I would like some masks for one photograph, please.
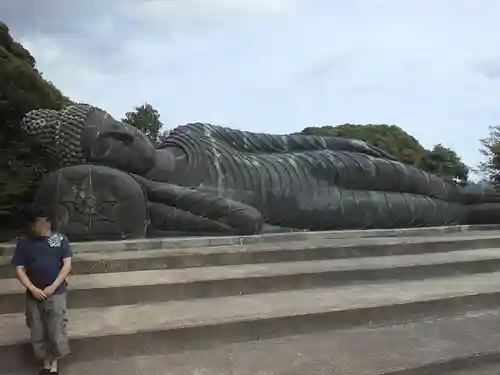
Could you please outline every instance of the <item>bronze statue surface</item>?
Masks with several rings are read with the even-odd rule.
[[[133,127],[115,120],[104,110],[82,104],[69,107],[62,111],[36,110],[26,114],[22,127],[34,141],[39,143],[51,158],[54,171],[43,181],[35,199],[50,210],[58,228],[74,239],[114,239],[132,237],[191,234],[255,234],[268,231],[394,228],[496,222],[496,191],[491,187],[481,188],[477,186],[462,187],[399,161],[384,151],[358,140],[314,136],[257,134],[201,123],[184,125],[172,130],[163,144],[155,148],[146,136]]]

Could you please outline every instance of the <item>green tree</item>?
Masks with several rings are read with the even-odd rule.
[[[400,160],[408,164],[418,165],[425,151],[424,147],[413,137],[396,125],[365,125],[343,124],[344,125],[334,126],[310,127],[303,129],[301,134],[341,137],[362,140],[370,144],[378,147],[388,152]]]
[[[157,144],[160,131],[163,125],[160,119],[160,115],[158,111],[151,105],[147,103],[136,107],[134,111],[127,112],[122,120],[122,121],[135,127],[142,131],[153,143]]]
[[[455,151],[440,144],[434,146],[432,150],[426,150],[419,167],[427,171],[440,176],[445,179],[455,181],[461,184],[465,184],[468,180],[469,168],[463,163],[462,163],[460,158]]]
[[[45,168],[44,161],[36,148],[28,144],[25,136],[20,130],[20,122],[23,116],[31,110],[39,108],[60,109],[69,101],[54,85],[43,78],[36,68],[36,62],[33,56],[20,44],[14,41],[7,26],[0,22],[0,151],[0,215],[0,220],[3,224],[0,228],[0,240],[10,235],[21,225],[19,211],[25,204],[31,201],[33,193]]]
[[[484,138],[480,140],[481,145],[480,152],[484,156],[484,160],[479,165],[478,169],[488,180],[493,182],[500,183],[500,125],[489,126],[489,134]]]

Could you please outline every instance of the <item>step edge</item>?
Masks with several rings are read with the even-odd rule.
[[[434,261],[418,263],[413,263],[386,265],[375,265],[357,266],[335,269],[317,269],[319,270],[306,269],[302,271],[298,270],[294,270],[287,272],[276,272],[271,269],[264,272],[251,271],[237,275],[212,275],[197,278],[195,274],[191,279],[178,281],[167,281],[163,280],[158,282],[155,279],[145,283],[129,283],[106,285],[106,283],[97,283],[91,286],[82,286],[72,283],[70,291],[86,291],[108,289],[122,289],[138,287],[171,286],[177,286],[198,283],[207,283],[221,281],[238,281],[246,279],[272,278],[315,275],[339,273],[347,273],[366,272],[388,270],[392,271],[440,267],[450,267],[454,265],[459,265],[464,266],[468,264],[472,265],[496,261],[500,262],[500,254],[495,257],[487,257],[481,258]],[[70,275],[70,279],[77,277],[90,277],[98,275],[104,278],[108,275],[112,277],[120,275],[125,278],[131,274],[138,273],[172,273],[180,271],[187,273],[196,273],[196,268],[172,269],[141,270],[90,274],[80,274]],[[0,296],[6,297],[11,296],[25,294],[25,290],[21,286],[15,290],[0,288]],[[288,263],[333,263],[338,260],[324,260],[297,262],[287,262],[265,263],[268,265]],[[210,268],[229,269],[233,267],[238,267],[242,268],[255,266],[255,264],[244,264],[242,265],[233,265],[202,267],[203,268]],[[19,284],[16,278],[0,278],[0,286],[1,288],[2,282]],[[495,271],[487,271],[483,273],[495,273]],[[382,278],[379,280],[388,280]],[[500,273],[500,269],[496,272]],[[435,277],[427,279],[430,280]]]
[[[305,246],[299,246],[290,248],[286,246],[274,247],[250,248],[244,246],[230,246],[170,249],[160,248],[145,250],[126,250],[106,251],[102,252],[98,251],[74,251],[73,262],[80,262],[116,261],[127,260],[169,258],[175,258],[189,256],[201,256],[245,254],[257,254],[267,252],[273,252],[278,253],[282,252],[309,251],[320,251],[329,250],[334,251],[373,248],[377,249],[392,246],[410,246],[430,244],[451,244],[460,243],[464,245],[462,249],[452,251],[471,250],[466,247],[482,241],[491,241],[500,240],[500,234],[497,236],[452,239],[446,238],[435,238],[431,240],[417,238],[405,239],[404,241],[387,238],[387,242],[373,243],[368,242],[364,243],[359,243],[325,244],[321,243],[316,246],[306,242],[294,242],[290,244],[305,244]],[[11,255],[0,255],[0,267],[10,266]],[[436,252],[424,252],[421,254],[431,254]],[[440,252],[451,252],[448,250],[438,251]],[[493,249],[496,247],[485,247],[489,248]]]
[[[243,316],[235,316],[217,319],[208,319],[201,321],[184,322],[175,324],[168,324],[135,330],[128,330],[124,329],[100,334],[86,334],[70,335],[70,341],[97,338],[124,336],[143,335],[156,332],[173,332],[188,329],[198,329],[235,324],[258,322],[264,323],[268,321],[292,318],[300,318],[345,313],[349,312],[354,313],[360,313],[372,311],[402,307],[424,305],[438,302],[443,303],[458,301],[465,299],[485,297],[495,297],[500,296],[500,289],[491,292],[481,293],[470,293],[457,296],[441,297],[423,299],[393,303],[388,303],[380,304],[374,303],[363,306],[356,306],[344,308],[337,308],[327,307],[310,311],[299,312],[287,311],[276,311],[271,314],[256,314],[247,317]],[[22,339],[13,341],[0,342],[0,348],[5,347],[9,347],[26,344],[30,341],[27,337]],[[25,315],[22,313],[13,313],[7,315]],[[154,305],[159,303],[147,303],[146,305]],[[78,310],[86,310],[84,309],[75,309]]]
[[[289,241],[297,238],[303,241],[309,241],[315,237],[321,237],[331,239],[367,238],[394,237],[403,237],[412,234],[424,237],[426,233],[449,234],[476,231],[484,232],[500,230],[500,225],[458,225],[456,226],[422,227],[414,228],[386,229],[321,231],[315,232],[308,231],[300,232],[265,234],[245,236],[213,236],[209,237],[157,238],[134,239],[115,241],[75,242],[73,246],[90,248],[101,247],[108,247],[110,251],[117,251],[110,248],[123,247],[137,247],[137,244],[144,245],[140,248],[149,248],[157,246],[164,248],[166,246],[179,247],[183,244],[192,243],[188,246],[202,247],[207,246],[222,246],[234,244],[253,243],[267,243]],[[16,243],[0,243],[0,255],[4,255],[7,252],[11,251]],[[81,250],[79,251],[91,251],[93,250]]]

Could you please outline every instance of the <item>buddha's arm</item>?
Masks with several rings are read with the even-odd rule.
[[[243,203],[205,192],[202,192],[185,187],[148,180],[139,176],[134,176],[146,193],[149,201],[163,204],[174,208],[186,213],[184,215],[186,220],[191,220],[196,216],[218,223],[217,228],[222,230],[225,227],[232,228],[236,234],[252,234],[259,233],[262,227],[264,219],[261,213],[255,208]],[[207,225],[200,222],[202,226]]]
[[[241,152],[264,153],[288,153],[304,151],[323,150],[329,150],[357,152],[377,157],[385,158],[391,160],[397,160],[394,156],[379,148],[368,144],[362,141],[345,138],[302,135],[301,134],[281,135],[248,132],[207,124],[195,123],[181,126],[173,130],[169,137],[176,138],[176,136],[186,136],[196,138],[202,137],[211,138]]]

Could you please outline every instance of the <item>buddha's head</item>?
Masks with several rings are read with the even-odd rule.
[[[82,104],[77,104],[60,111],[48,110],[35,110],[28,113],[23,119],[22,127],[27,134],[46,151],[48,157],[56,161],[58,167],[85,164],[92,164],[108,166],[130,173],[141,174],[147,173],[156,163],[156,151],[154,145],[144,134],[134,127],[116,120],[108,113],[98,108]]]

